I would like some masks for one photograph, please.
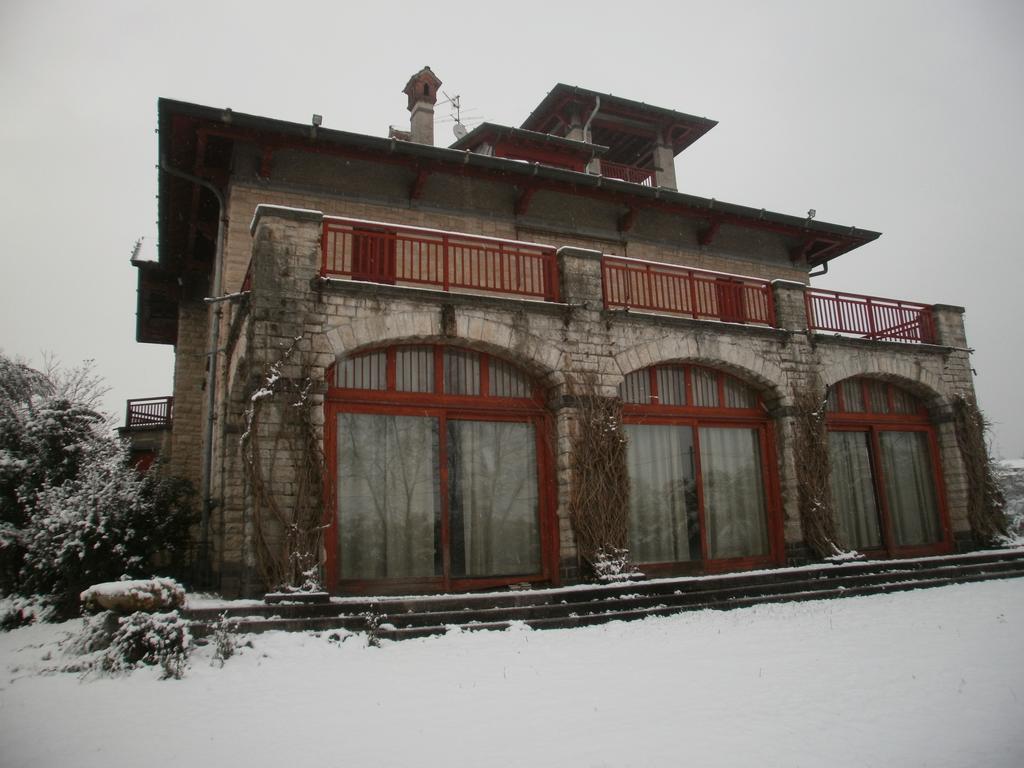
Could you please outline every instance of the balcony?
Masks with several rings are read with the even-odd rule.
[[[932,307],[924,304],[839,292],[808,288],[805,292],[808,328],[813,331],[823,331],[875,340],[931,344],[937,342]]]
[[[445,291],[506,295],[535,300],[558,301],[558,275],[555,248],[550,246],[457,233],[338,218],[325,218],[323,223],[321,276],[388,284],[431,287]]]
[[[618,257],[605,256],[602,260],[602,275],[604,306],[610,309],[635,309],[687,317],[772,327],[776,325],[774,302],[771,284],[762,280]]]
[[[656,170],[651,168],[642,168],[600,160],[601,174],[606,177],[617,179],[649,187],[655,186],[656,180]]]
[[[132,399],[127,401],[125,424],[124,430],[156,429],[168,429],[172,423],[173,415],[173,397],[167,396],[154,398]]]

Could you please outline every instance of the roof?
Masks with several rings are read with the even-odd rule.
[[[592,124],[594,142],[608,144],[610,148],[609,159],[635,165],[644,151],[643,145],[651,144],[658,133],[663,133],[676,156],[716,125],[716,121],[580,87],[557,83],[521,125],[523,129],[546,133],[562,134],[573,120],[585,123],[597,107]],[[629,134],[637,138],[632,143],[627,140]],[[619,134],[618,141],[608,136]]]
[[[418,179],[433,173],[446,173],[507,183],[525,191],[545,190],[611,202],[633,213],[645,209],[655,209],[702,221],[711,238],[721,224],[777,232],[803,243],[800,253],[813,268],[880,236],[876,232],[752,208],[534,162],[477,154],[460,149],[430,146],[396,139],[358,134],[167,99],[158,100],[159,152],[161,162],[188,174],[199,174],[223,191],[230,180],[233,142],[256,144],[266,157],[279,150],[294,150],[408,166]],[[140,270],[139,340],[173,343],[173,317],[163,303],[177,303],[179,294],[205,291],[215,251],[218,214],[217,197],[194,182],[161,170],[159,174],[158,262]],[[489,127],[551,146],[578,151],[582,143],[556,136],[538,136],[534,131],[493,126]],[[587,143],[587,151],[599,152],[602,148]]]

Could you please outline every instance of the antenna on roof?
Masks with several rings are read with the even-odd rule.
[[[453,132],[457,140],[463,138],[468,132],[468,130],[461,120],[461,110],[460,95],[450,96],[445,92],[441,91],[445,98],[442,104],[446,103],[451,105],[450,116],[454,121]]]

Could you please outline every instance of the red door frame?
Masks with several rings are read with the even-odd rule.
[[[702,558],[700,562],[640,563],[645,573],[656,575],[698,572],[714,573],[749,569],[786,563],[780,485],[778,480],[776,443],[773,423],[768,417],[761,398],[757,395],[755,408],[724,408],[726,372],[704,366],[686,364],[653,365],[643,370],[649,374],[648,388],[651,402],[647,404],[623,403],[623,420],[625,424],[660,424],[685,426],[692,429]],[[708,559],[707,528],[705,522],[703,478],[700,463],[700,440],[699,431],[701,427],[725,427],[754,429],[758,430],[762,480],[764,491],[769,550],[766,555],[715,560]],[[719,407],[660,405],[657,376],[658,368],[683,368],[686,403],[694,403],[691,370],[697,368],[716,374]],[[735,379],[751,390],[743,380]]]
[[[872,474],[872,485],[875,495],[882,541],[882,548],[863,550],[863,554],[881,558],[916,557],[951,553],[955,549],[945,490],[945,484],[936,430],[932,424],[926,407],[909,393],[902,391],[918,405],[914,413],[897,413],[895,390],[900,388],[888,382],[855,376],[854,381],[859,384],[864,411],[849,412],[845,410],[845,395],[839,381],[834,386],[836,406],[841,410],[829,409],[826,416],[827,430],[859,432],[867,434]],[[911,546],[899,546],[895,543],[885,484],[885,478],[881,463],[880,433],[885,431],[900,432],[921,432],[927,435],[929,456],[938,510],[941,538],[934,544]],[[870,411],[872,403],[869,387],[872,383],[886,387],[887,414]]]
[[[324,403],[325,419],[324,447],[326,470],[324,474],[325,523],[325,580],[331,590],[351,594],[378,594],[412,592],[460,591],[489,588],[527,582],[559,583],[556,499],[553,441],[553,418],[544,406],[541,389],[533,384],[530,398],[490,397],[488,380],[491,356],[457,346],[401,344],[359,353],[387,351],[387,390],[344,389],[334,386],[334,369],[329,369],[329,389]],[[438,419],[439,439],[438,467],[441,514],[442,575],[409,579],[340,579],[336,488],[337,446],[337,415],[341,412],[434,417]],[[450,572],[450,543],[446,427],[448,420],[474,420],[528,423],[534,425],[538,492],[538,524],[541,571],[534,574],[491,577],[451,577]],[[434,355],[434,391],[429,393],[395,392],[395,350],[402,347],[431,347]],[[480,396],[443,395],[443,353],[446,348],[474,352],[480,359]]]

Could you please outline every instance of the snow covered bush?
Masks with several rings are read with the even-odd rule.
[[[145,575],[158,553],[168,565],[186,549],[192,515],[192,489],[187,482],[154,473],[141,476],[129,464],[126,448],[112,435],[106,419],[96,409],[103,390],[89,363],[67,372],[54,368],[43,374],[0,355],[0,594],[41,594],[57,609],[57,618],[78,614],[78,594],[93,583],[118,579],[125,574]]]
[[[229,619],[226,613],[222,613],[212,628],[211,639],[213,647],[213,658],[212,663],[220,667],[224,666],[225,662],[235,654],[237,647],[235,623]]]
[[[1008,526],[1010,543],[1017,544],[1024,544],[1024,459],[1006,460],[997,463],[995,469],[996,477],[1000,484],[1005,498],[1005,510]]]
[[[138,574],[145,569],[154,555],[169,546],[179,546],[187,536],[188,514],[167,514],[168,510],[154,503],[153,495],[160,481],[143,477],[128,466],[124,448],[114,441],[101,441],[89,446],[79,475],[58,485],[44,485],[31,504],[22,537],[24,553],[21,573],[23,590],[47,596],[62,616],[77,614],[80,594],[93,583],[116,580],[123,574]]]
[[[112,674],[127,672],[142,664],[162,667],[162,678],[181,679],[187,666],[188,658],[191,648],[191,637],[188,624],[176,611],[166,613],[151,613],[137,612],[118,619],[119,624],[100,662],[102,671]]]

